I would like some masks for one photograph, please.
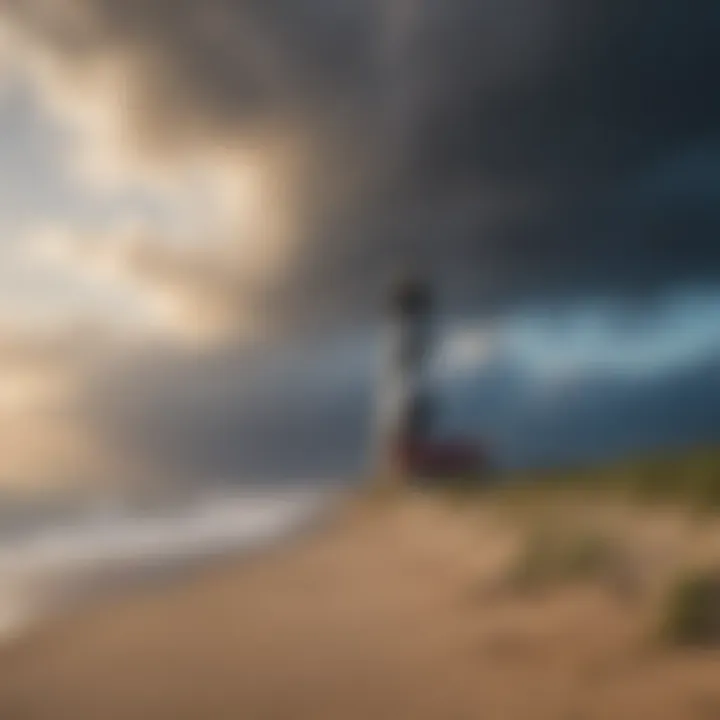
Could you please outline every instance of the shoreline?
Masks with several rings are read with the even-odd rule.
[[[52,601],[43,606],[38,605],[32,610],[9,621],[0,634],[0,656],[8,648],[24,642],[25,638],[42,633],[45,629],[91,612],[139,597],[166,592],[196,581],[204,576],[263,562],[288,547],[312,537],[337,520],[353,495],[349,491],[324,491],[322,500],[287,527],[271,535],[244,540],[225,548],[199,548],[193,553],[154,557],[150,555],[130,558],[77,579],[77,583],[67,579],[68,588],[57,592]]]
[[[498,585],[516,546],[516,533],[484,508],[458,510],[420,496],[377,508],[349,502],[324,515],[322,522],[268,550],[208,568],[184,581],[148,592],[144,591],[65,617],[0,653],[0,718],[11,720],[192,720],[205,717],[215,720],[448,720],[569,720],[580,717],[603,720],[645,717],[662,720],[698,717],[697,704],[720,705],[720,657],[712,654],[662,652],[648,649],[643,639],[650,605],[622,601],[599,585],[568,586],[534,596],[509,594]],[[645,542],[638,523],[632,543]]]

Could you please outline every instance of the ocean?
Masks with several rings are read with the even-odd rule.
[[[152,510],[140,510],[117,503],[102,508],[82,511],[16,531],[0,540],[0,638],[14,637],[36,623],[70,607],[161,580],[208,561],[263,547],[312,523],[339,496],[337,491],[304,488],[272,491],[253,490],[217,492]]]

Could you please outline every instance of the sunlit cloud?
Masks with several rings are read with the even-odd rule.
[[[79,387],[91,373],[103,354],[97,337],[95,341],[80,328],[59,329],[39,335],[35,332],[4,326],[0,330],[0,433],[3,449],[0,455],[0,487],[18,488],[33,488],[37,485],[76,485],[90,482],[101,468],[102,447],[76,410],[75,401]]]

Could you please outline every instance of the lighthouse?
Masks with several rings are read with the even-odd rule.
[[[386,312],[386,319],[383,374],[379,387],[378,427],[381,476],[391,482],[406,482],[414,471],[408,460],[407,449],[427,442],[433,421],[433,405],[428,373],[428,366],[432,345],[432,326],[433,298],[429,285],[418,279],[406,279],[396,285],[391,292]]]
[[[383,357],[383,370],[380,383],[376,426],[379,458],[379,477],[384,487],[414,483],[431,484],[469,478],[479,481],[487,478],[490,467],[488,454],[478,442],[458,437],[438,438],[436,392],[432,386],[429,369],[434,347],[434,297],[428,284],[414,278],[398,284],[391,294],[386,313],[386,338]]]

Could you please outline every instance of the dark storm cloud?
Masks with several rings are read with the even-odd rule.
[[[716,149],[720,116],[720,96],[713,87],[720,67],[720,12],[713,2],[605,2],[544,2],[549,19],[528,33],[526,14],[517,2],[513,18],[487,13],[488,3],[445,3],[435,11],[446,20],[428,28],[423,38],[424,84],[416,97],[405,171],[397,193],[384,209],[389,228],[373,223],[355,244],[339,249],[335,272],[359,260],[363,278],[419,258],[439,276],[449,290],[478,308],[560,296],[572,300],[587,294],[633,295],[675,283],[716,280],[720,262],[716,239],[720,221],[716,194],[720,165]],[[499,22],[509,23],[505,44],[483,42]],[[319,280],[328,271],[312,254],[307,259]],[[665,186],[652,187],[656,176]]]
[[[122,99],[130,136],[148,148],[176,150],[181,144],[237,137],[264,123],[287,122],[309,138],[315,159],[304,202],[313,206],[304,219],[299,250],[288,255],[288,271],[264,296],[273,314],[287,319],[346,318],[367,307],[394,272],[413,263],[431,268],[459,305],[479,309],[557,295],[572,298],[588,293],[628,293],[700,277],[713,280],[720,265],[715,240],[718,222],[715,198],[669,187],[655,203],[647,201],[648,175],[668,160],[716,147],[720,115],[720,96],[714,86],[720,63],[720,12],[713,0],[507,0],[397,0],[393,2],[306,0],[151,0],[77,0],[13,3],[5,1],[24,29],[80,78],[108,58],[121,59],[130,76]],[[720,170],[717,155],[699,172],[703,183],[716,184]],[[334,189],[341,177],[347,185],[340,205]]]
[[[490,311],[520,302],[572,301],[588,294],[635,297],[670,285],[716,281],[720,263],[716,240],[720,219],[715,188],[720,177],[720,159],[716,150],[720,125],[720,96],[712,86],[720,65],[720,13],[712,2],[566,2],[559,0],[530,3],[517,0],[511,3],[486,2],[418,3],[407,55],[393,60],[408,67],[393,76],[406,84],[394,90],[407,96],[396,108],[391,101],[385,111],[405,113],[385,125],[380,121],[356,127],[342,141],[391,151],[364,176],[353,198],[340,213],[319,214],[276,301],[280,307],[292,306],[291,315],[332,320],[375,310],[374,300],[397,271],[413,265],[431,270],[456,308]],[[327,100],[348,95],[344,83],[326,93]],[[359,94],[359,101],[380,96]]]
[[[720,69],[720,12],[716,0],[145,0],[0,0],[1,21],[9,21],[19,44],[29,50],[51,94],[66,95],[72,108],[88,97],[101,106],[122,149],[169,166],[184,153],[224,155],[234,162],[233,150],[287,132],[300,139],[311,161],[300,164],[297,180],[302,210],[281,270],[248,279],[243,253],[265,252],[264,237],[243,238],[242,253],[185,254],[168,243],[138,248],[127,271],[151,284],[212,298],[213,312],[239,320],[253,307],[266,323],[298,328],[319,324],[347,326],[377,317],[383,290],[397,271],[417,266],[435,277],[452,312],[499,313],[525,303],[573,303],[594,294],[634,300],[676,285],[720,280],[720,95],[714,86]],[[338,471],[349,458],[361,458],[368,417],[369,379],[360,372],[334,384],[296,365],[297,352],[289,348],[278,368],[268,367],[268,355],[236,347],[210,349],[196,357],[176,351],[138,359],[81,387],[83,424],[153,475],[194,478],[258,471],[275,463],[275,472]],[[612,427],[656,429],[662,386],[594,383],[565,405],[533,405],[528,379],[508,368],[475,384],[474,407],[499,410],[480,424],[519,455],[540,457],[571,428],[581,448],[619,441]],[[668,381],[668,407],[685,408],[688,427],[702,429],[718,419],[701,408],[694,379],[680,374]],[[635,406],[653,409],[623,426],[618,419]],[[587,420],[588,435],[580,437],[579,417]],[[545,447],[520,446],[530,436]],[[325,371],[334,363],[315,358]]]

